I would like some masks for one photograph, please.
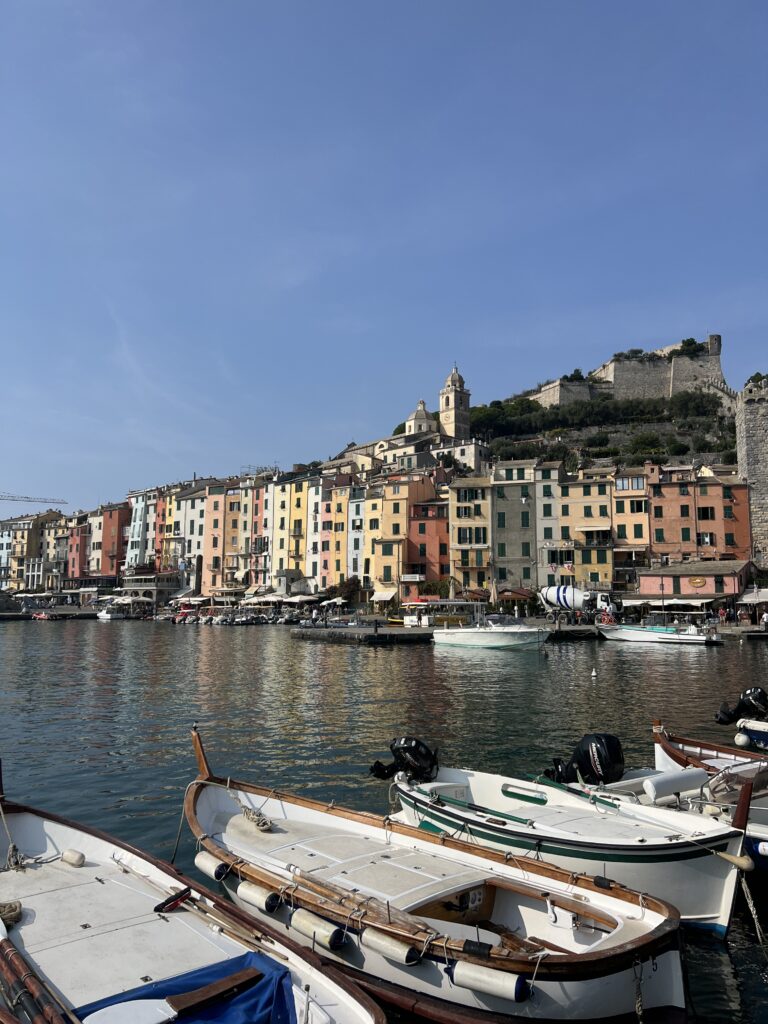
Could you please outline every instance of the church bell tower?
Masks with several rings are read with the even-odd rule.
[[[465,387],[465,383],[455,364],[440,393],[439,405],[440,431],[442,435],[459,440],[466,440],[471,437],[470,420],[470,393]]]

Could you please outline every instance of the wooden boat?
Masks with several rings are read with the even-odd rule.
[[[703,817],[690,821],[674,809],[614,801],[564,785],[541,774],[532,780],[440,766],[424,772],[417,766],[411,769],[398,744],[409,743],[406,737],[392,745],[395,773],[389,796],[398,796],[402,811],[394,817],[411,825],[518,856],[535,855],[575,872],[600,872],[639,891],[650,892],[677,905],[683,923],[725,936],[730,923],[740,869],[752,869],[752,860],[741,855],[748,808],[746,793],[739,828]]]
[[[646,1019],[685,1019],[677,910],[657,898],[639,894],[608,880],[578,875],[534,859],[511,859],[493,851],[478,852],[464,843],[434,835],[378,815],[346,809],[212,775],[197,731],[192,731],[199,774],[185,794],[185,815],[201,849],[195,864],[221,880],[236,903],[263,921],[271,919],[297,940],[318,949],[381,999],[433,1019],[455,1022],[501,1022],[513,1017],[529,1020],[634,1020],[640,1006]]]
[[[670,625],[632,625],[601,621],[595,624],[599,633],[606,640],[635,643],[710,646],[722,645],[723,641],[714,628],[700,628],[695,625],[680,626]]]
[[[0,925],[0,1023],[27,1021],[69,1024],[135,1024],[173,1019],[159,1013],[158,1000],[174,1009],[181,1003],[187,1023],[214,1019],[222,1023],[248,1021],[283,1024],[384,1024],[383,1014],[370,998],[316,956],[266,925],[259,925],[225,900],[181,875],[175,868],[105,834],[57,816],[1,799],[2,816],[0,855],[6,867],[0,878],[5,922]],[[3,1014],[6,1003],[20,1007],[27,1016]]]

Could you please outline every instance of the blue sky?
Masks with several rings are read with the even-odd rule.
[[[725,378],[738,388],[754,370],[768,371],[766,273],[768,9],[764,3],[469,2],[329,2],[5,0],[0,11],[0,447],[0,491],[67,498],[74,509],[124,497],[125,490],[203,474],[237,472],[246,464],[290,464],[334,454],[346,444],[387,434],[423,398],[434,409],[439,387],[456,360],[477,403],[503,398],[562,373],[595,367],[617,351],[723,334]],[[0,514],[18,514],[24,507],[5,503]]]

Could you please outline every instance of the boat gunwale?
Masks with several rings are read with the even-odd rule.
[[[702,759],[704,749],[731,757],[738,758],[735,762],[742,761],[746,763],[764,762],[768,768],[768,757],[757,752],[743,750],[714,742],[704,742],[670,733],[666,729],[661,720],[653,720],[653,742],[659,746],[673,760],[682,766],[689,764],[702,768],[712,775],[721,770]],[[674,744],[679,744],[699,749],[699,755],[689,754],[678,749]]]

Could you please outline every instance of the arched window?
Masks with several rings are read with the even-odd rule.
[[[450,400],[448,396],[446,396],[445,401],[445,407],[447,408],[449,406]]]

